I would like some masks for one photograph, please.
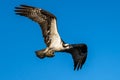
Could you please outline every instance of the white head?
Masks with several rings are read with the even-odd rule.
[[[63,46],[66,50],[67,49],[71,48],[69,44],[63,44]]]

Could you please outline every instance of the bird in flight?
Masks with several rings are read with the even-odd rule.
[[[44,36],[44,41],[46,44],[47,48],[45,49],[40,50],[36,51],[35,51],[37,58],[38,56],[41,60],[42,59],[46,57],[52,57],[56,56],[53,54],[56,52],[66,52],[71,54],[73,59],[74,65],[74,70],[78,69],[76,70],[78,70],[82,68],[83,64],[84,64],[87,57],[87,45],[83,43],[79,44],[68,44],[63,41],[58,32],[57,25],[56,17],[52,14],[51,13],[40,8],[38,8],[26,5],[20,5],[19,7],[15,7],[15,11],[17,15],[19,15],[27,17],[32,20],[36,22],[40,25],[42,32],[43,38]]]

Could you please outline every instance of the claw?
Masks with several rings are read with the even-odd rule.
[[[48,57],[53,57],[56,56],[52,53],[46,53],[45,56]]]
[[[51,48],[50,51],[49,49],[45,55],[47,57],[54,57],[55,55],[54,56],[54,52]]]

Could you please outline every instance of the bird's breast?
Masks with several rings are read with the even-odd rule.
[[[59,50],[63,49],[61,38],[58,36],[54,35],[51,39],[51,43],[49,47],[55,50],[55,51],[59,51]]]

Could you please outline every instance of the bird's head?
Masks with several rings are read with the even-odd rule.
[[[72,47],[68,44],[63,44],[63,47],[66,49],[68,49]]]

